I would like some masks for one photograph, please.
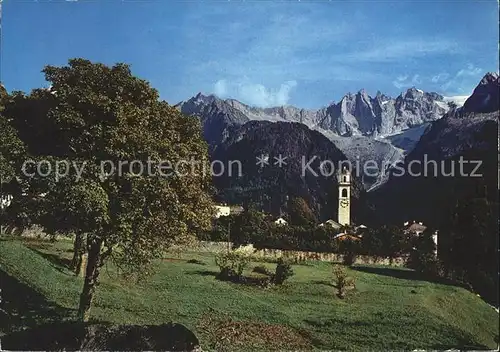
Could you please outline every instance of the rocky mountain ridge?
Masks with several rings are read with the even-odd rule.
[[[423,130],[422,125],[439,119],[449,108],[443,97],[436,93],[427,93],[411,87],[396,98],[392,98],[379,92],[375,97],[370,97],[364,89],[355,94],[348,93],[338,102],[317,110],[302,109],[292,106],[283,106],[267,108],[252,107],[234,99],[221,99],[213,95],[198,94],[190,99],[175,105],[183,114],[199,116],[203,127],[204,136],[212,149],[223,142],[240,126],[250,121],[299,122],[314,130],[319,131],[333,142],[347,157],[351,163],[363,163],[368,160],[374,160],[380,168],[389,167],[403,158],[417,142]],[[381,184],[387,179],[384,175],[374,177],[364,175],[362,181],[366,190]],[[390,138],[398,134],[398,138]]]
[[[227,123],[244,123],[251,120],[282,121],[289,122],[300,122],[312,129],[330,131],[339,136],[348,136],[359,135],[377,137],[394,134],[423,123],[439,119],[448,109],[444,97],[436,93],[427,93],[413,87],[402,93],[395,99],[378,92],[375,97],[370,97],[364,89],[355,94],[348,93],[338,102],[316,110],[303,109],[292,106],[282,106],[267,108],[252,107],[234,99],[221,99],[213,95],[206,96],[200,93],[188,100],[176,105],[184,114],[197,115],[206,120],[212,120],[217,117],[226,116]]]

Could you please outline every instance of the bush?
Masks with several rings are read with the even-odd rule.
[[[441,276],[442,272],[441,267],[442,265],[433,253],[427,253],[415,250],[411,252],[406,261],[406,267],[413,269],[418,272],[428,275],[434,275]]]
[[[444,276],[444,273],[442,269],[442,265],[436,256],[435,251],[436,247],[432,238],[432,231],[425,231],[423,234],[413,238],[413,246],[406,261],[406,266],[418,272],[428,275],[433,275]]]
[[[235,280],[237,281],[241,280],[243,272],[248,265],[250,261],[250,257],[238,253],[232,252],[228,252],[220,253],[215,256],[215,264],[219,267],[220,271],[218,278],[222,280]]]
[[[275,284],[280,285],[284,283],[287,279],[294,275],[294,273],[290,263],[287,261],[283,260],[283,258],[279,258],[277,262],[276,270],[275,271],[274,280],[273,280]]]
[[[343,255],[343,264],[350,266],[354,264],[355,261],[357,256],[361,249],[361,246],[358,240],[352,239],[350,237],[340,240],[339,246],[339,250]]]
[[[333,273],[335,285],[337,289],[337,296],[342,299],[344,298],[347,291],[349,289],[355,288],[355,279],[348,276],[347,271],[345,267],[340,265],[333,265]]]

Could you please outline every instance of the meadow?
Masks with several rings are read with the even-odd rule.
[[[118,324],[159,324],[171,321],[185,325],[197,335],[204,350],[252,350],[287,349],[371,350],[448,349],[497,349],[499,326],[498,313],[475,294],[448,282],[430,280],[408,269],[372,265],[351,267],[347,272],[356,279],[356,288],[343,301],[335,295],[331,264],[326,262],[310,262],[292,266],[295,273],[284,285],[265,288],[250,285],[219,281],[215,277],[218,272],[213,253],[188,253],[173,254],[155,264],[155,274],[138,282],[122,278],[112,264],[105,265],[101,272],[101,279],[91,312],[91,321]],[[24,328],[52,322],[74,320],[83,278],[75,277],[68,267],[72,253],[72,243],[67,240],[51,241],[5,237],[0,239],[0,282],[2,305],[0,312],[0,336]],[[255,265],[264,265],[273,271],[276,264],[253,262],[247,270],[247,276]]]

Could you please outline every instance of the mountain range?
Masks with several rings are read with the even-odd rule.
[[[346,156],[351,163],[363,165],[368,159],[376,162],[379,169],[386,168],[400,161],[415,145],[429,122],[439,119],[449,109],[444,97],[436,93],[427,93],[415,88],[410,88],[394,99],[377,91],[376,97],[370,97],[364,89],[355,94],[348,93],[339,101],[317,110],[310,110],[289,106],[266,108],[252,107],[233,99],[221,99],[213,95],[204,95],[200,93],[188,100],[175,105],[184,114],[198,116],[201,121],[205,138],[212,148],[224,142],[234,129],[250,121],[298,122],[320,132],[332,141]],[[376,176],[362,175],[362,182],[366,190],[379,186],[385,182],[387,178],[383,172]]]
[[[212,158],[219,160],[245,155],[250,177],[230,181],[223,178],[215,182],[221,201],[242,203],[256,197],[240,191],[244,189],[280,189],[266,201],[271,212],[276,214],[286,207],[286,199],[290,196],[307,196],[311,207],[323,215],[335,218],[336,208],[327,198],[335,197],[335,193],[327,192],[324,184],[307,181],[302,177],[283,178],[280,187],[273,175],[252,169],[256,156],[263,153],[273,156],[278,152],[294,160],[301,155],[311,155],[311,149],[332,161],[349,160],[355,168],[368,160],[376,163],[379,170],[376,176],[369,176],[362,172],[354,177],[357,189],[354,202],[374,204],[373,208],[381,207],[379,200],[389,193],[386,189],[398,189],[397,184],[406,185],[401,179],[395,180],[392,170],[396,165],[405,164],[423,153],[438,154],[443,158],[455,157],[466,149],[473,149],[481,143],[483,125],[490,127],[498,107],[498,74],[492,73],[486,75],[462,107],[450,106],[444,97],[436,93],[428,93],[412,87],[394,99],[379,92],[372,98],[363,89],[355,94],[347,94],[339,101],[317,110],[311,110],[288,106],[265,108],[252,107],[233,99],[221,99],[213,95],[199,94],[175,106],[184,114],[198,116],[202,125],[204,137],[208,143]],[[317,196],[323,192],[330,194],[325,197]],[[485,147],[488,151],[492,146],[487,142]],[[469,143],[465,148],[462,137]],[[450,152],[441,155],[437,150]],[[369,214],[365,209],[358,214]],[[336,179],[332,179],[332,184],[336,187]]]
[[[223,119],[229,123],[242,124],[251,120],[257,120],[291,122],[298,122],[304,124],[310,128],[333,133],[338,136],[361,136],[382,137],[394,134],[439,118],[449,109],[444,97],[436,93],[427,93],[415,88],[411,88],[394,99],[379,92],[375,97],[370,97],[364,89],[355,94],[348,93],[338,103],[334,102],[327,106],[316,110],[303,109],[292,106],[283,106],[267,108],[252,107],[233,99],[221,99],[213,95],[206,96],[201,93],[188,100],[176,105],[183,113],[200,116],[204,125],[213,123],[214,120]]]

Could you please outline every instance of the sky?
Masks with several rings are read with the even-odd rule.
[[[487,71],[498,71],[498,2],[493,0],[448,1],[324,0],[252,0],[151,0],[119,1],[107,0],[37,1],[3,0],[0,80],[9,91],[18,90],[27,91],[48,85],[40,71],[46,65],[64,66],[70,58],[81,57],[111,65],[118,62],[129,63],[134,74],[149,81],[160,93],[161,98],[172,104],[188,99],[199,92],[237,99],[248,104],[258,106],[294,105],[305,108],[318,108],[339,100],[347,93],[364,89],[373,96],[378,91],[394,97],[412,86],[448,96],[468,96]]]

